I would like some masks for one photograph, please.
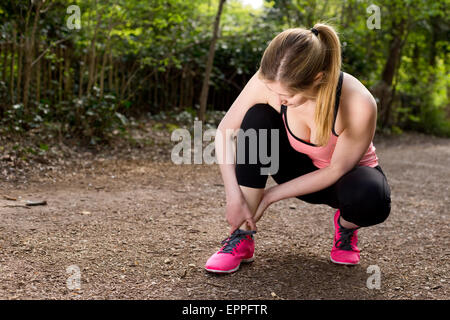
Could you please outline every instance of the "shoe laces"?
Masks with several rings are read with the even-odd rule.
[[[342,227],[338,219],[338,226],[339,224],[338,233],[338,239],[335,244],[336,247],[342,250],[346,250],[349,251],[353,250],[352,243],[352,242],[355,232],[358,228],[351,229]]]
[[[252,235],[256,233],[256,231],[248,231],[237,229],[228,237],[221,242],[222,245],[224,245],[220,251],[220,252],[225,253],[232,253],[233,251],[242,240],[247,238],[249,234],[253,239]]]

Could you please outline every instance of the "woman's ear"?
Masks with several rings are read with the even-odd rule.
[[[315,82],[319,82],[322,78],[323,74],[324,74],[322,70],[321,72],[320,72],[315,76],[314,80]]]
[[[316,85],[320,84],[323,79],[324,73],[323,71],[319,72],[315,77],[313,82],[313,86],[318,86]]]

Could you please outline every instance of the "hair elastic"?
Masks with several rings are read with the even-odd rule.
[[[310,31],[313,32],[317,37],[319,32],[317,29],[313,28],[311,28]]]

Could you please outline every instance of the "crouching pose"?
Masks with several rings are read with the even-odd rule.
[[[207,260],[205,267],[207,271],[219,273],[230,273],[238,270],[240,263],[254,261],[254,234],[257,229],[256,224],[268,207],[275,202],[294,197],[312,204],[325,204],[336,209],[334,216],[334,239],[330,255],[331,261],[338,264],[353,265],[360,262],[357,236],[359,228],[372,226],[383,222],[388,217],[391,207],[390,190],[386,177],[379,164],[372,140],[376,130],[377,108],[376,101],[368,90],[353,76],[341,70],[341,50],[339,38],[333,27],[326,24],[316,24],[313,29],[294,28],[283,31],[272,40],[263,55],[259,69],[249,81],[221,121],[216,138],[216,152],[226,192],[226,218],[230,225],[229,236],[222,243],[222,247]],[[265,188],[269,173],[277,184],[270,188]],[[232,147],[235,136],[237,141],[236,148]]]

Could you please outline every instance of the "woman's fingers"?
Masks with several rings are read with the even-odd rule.
[[[253,218],[249,219],[247,219],[247,224],[250,228],[252,230],[257,231],[256,223],[255,222]]]
[[[230,235],[242,225],[242,224],[247,220],[243,219],[239,221],[232,221],[230,222],[229,220],[230,228]]]

